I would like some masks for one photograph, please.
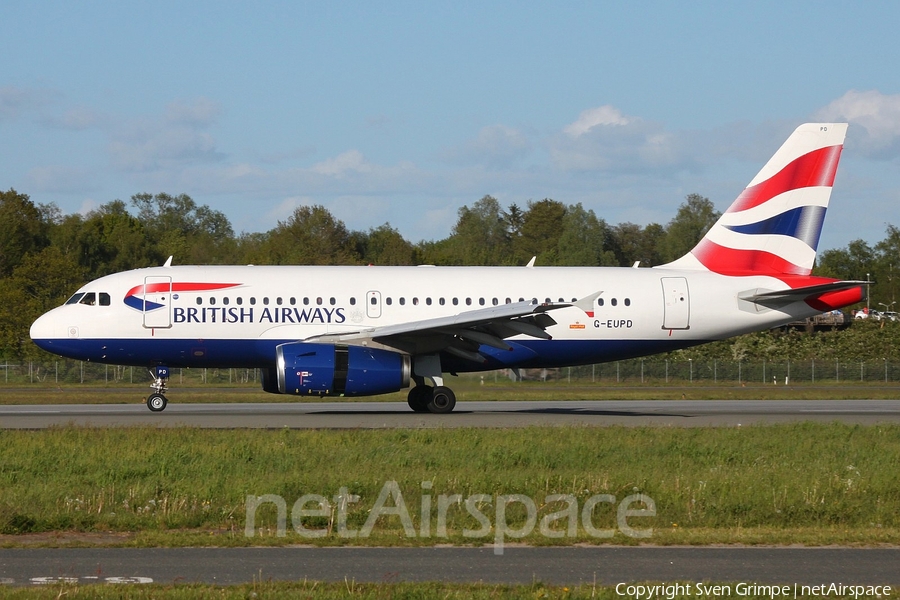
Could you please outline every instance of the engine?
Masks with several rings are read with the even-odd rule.
[[[268,392],[299,395],[338,396],[363,396],[394,392],[409,386],[410,376],[410,356],[387,350],[360,346],[295,342],[279,345],[276,350],[276,367],[266,371],[262,388]]]

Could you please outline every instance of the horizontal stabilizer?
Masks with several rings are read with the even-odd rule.
[[[830,293],[859,288],[872,282],[847,280],[782,290],[761,292],[755,290],[738,295],[740,299],[762,305],[771,308],[775,308],[797,302],[807,301]]]

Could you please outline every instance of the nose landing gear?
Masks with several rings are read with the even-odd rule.
[[[148,396],[146,402],[148,409],[154,412],[161,412],[166,408],[168,400],[164,394],[167,390],[167,385],[170,373],[168,367],[164,366],[158,366],[150,371],[151,375],[155,377],[155,381],[151,384],[151,388],[156,391]]]

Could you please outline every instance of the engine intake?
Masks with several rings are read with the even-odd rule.
[[[410,356],[387,350],[357,346],[297,342],[279,345],[276,349],[276,360],[277,390],[272,389],[271,380],[264,387],[265,391],[276,391],[283,394],[329,396],[362,396],[394,392],[409,386],[411,366]]]

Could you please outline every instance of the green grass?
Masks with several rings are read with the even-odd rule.
[[[699,544],[720,543],[775,544],[900,544],[900,480],[895,473],[900,460],[900,427],[802,423],[756,427],[683,429],[643,427],[351,431],[153,429],[149,428],[97,429],[68,427],[39,431],[0,431],[0,534],[0,545],[124,545],[159,546],[312,543],[322,545],[372,545],[493,544],[494,529],[482,536],[464,536],[464,530],[478,530],[481,524],[459,503],[448,504],[445,535],[438,535],[437,509],[441,496],[484,494],[490,497],[478,506],[494,526],[499,495],[522,494],[535,500],[538,519],[569,507],[569,501],[544,501],[552,494],[571,495],[578,509],[577,532],[556,539],[542,534],[538,526],[519,542],[534,544],[611,543]],[[343,488],[360,499],[347,510],[347,529],[361,529],[377,499],[389,481],[396,481],[415,528],[411,536],[398,516],[380,516],[369,537],[347,539],[339,535],[336,508],[301,521],[306,528],[326,531],[325,537],[313,539],[295,533],[288,515],[286,537],[278,537],[275,505],[265,505],[255,513],[255,537],[244,537],[247,496],[277,495],[285,499],[287,511],[303,494],[318,494],[330,500]],[[584,529],[580,511],[590,497],[600,494],[614,495],[616,503],[637,492],[654,499],[657,516],[632,518],[631,526],[652,529],[652,537],[640,541],[617,532],[609,539],[599,539]],[[600,503],[593,514],[595,528],[616,529],[616,504]],[[506,516],[510,528],[524,528],[527,512],[522,504],[511,503]],[[421,498],[430,497],[429,535],[422,537]],[[565,531],[568,519],[550,526]]]

